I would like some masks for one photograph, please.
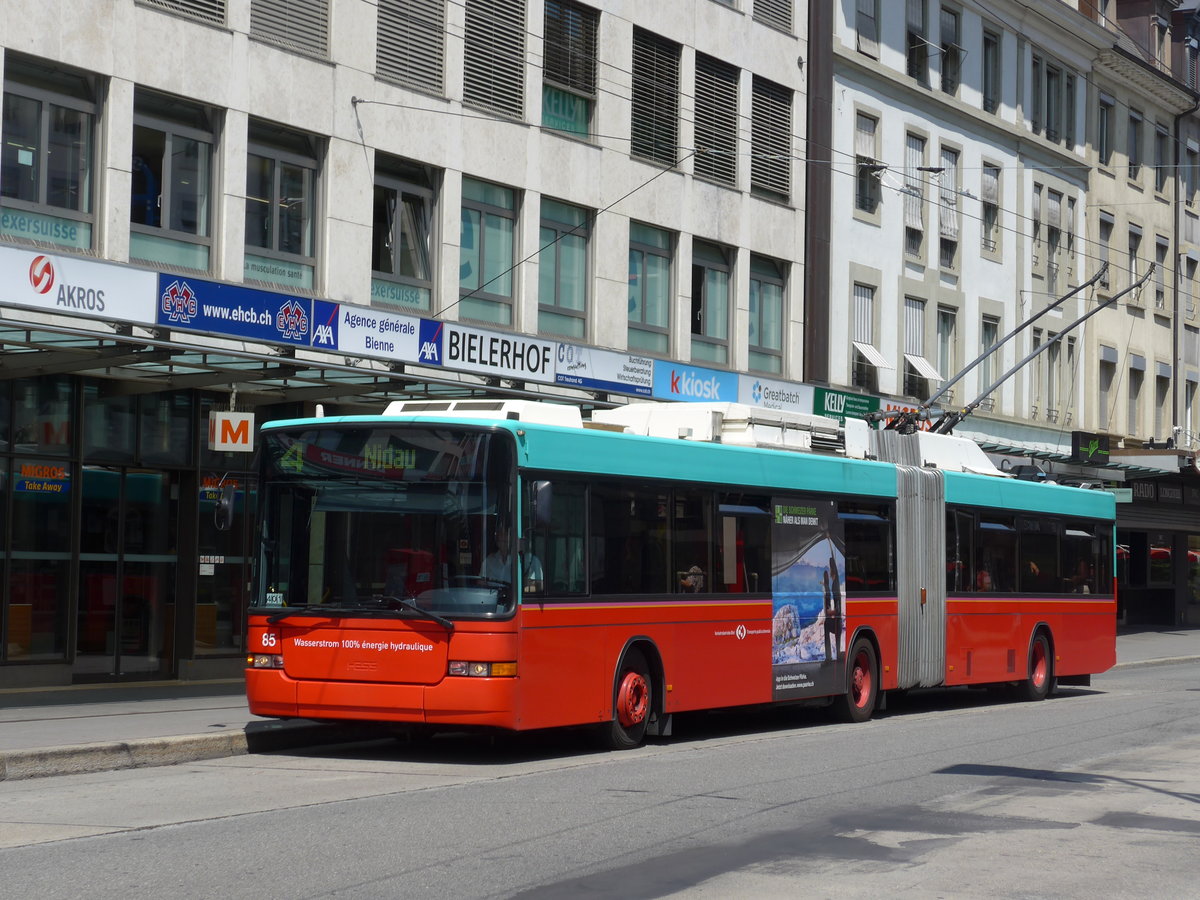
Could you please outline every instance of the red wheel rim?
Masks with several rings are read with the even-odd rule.
[[[638,672],[630,671],[624,675],[619,688],[617,698],[617,718],[620,725],[627,728],[641,724],[646,718],[649,706],[649,692],[646,679]]]
[[[856,708],[861,709],[866,707],[872,692],[872,675],[868,657],[866,652],[860,652],[855,656],[853,664],[851,686],[852,700]]]
[[[1044,642],[1040,640],[1035,643],[1033,650],[1031,669],[1031,678],[1033,685],[1039,689],[1045,685],[1048,675],[1048,662],[1046,648]]]

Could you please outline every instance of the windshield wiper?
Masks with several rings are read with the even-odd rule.
[[[290,617],[371,618],[409,618],[409,613],[416,613],[422,618],[435,622],[450,631],[454,631],[454,622],[422,608],[409,600],[393,596],[375,595],[370,599],[374,606],[341,606],[323,605],[291,607],[272,614],[267,620],[268,624],[274,624]],[[384,602],[395,604],[397,606],[384,606]]]
[[[372,595],[372,601],[380,603],[397,603],[401,608],[415,613],[424,618],[443,626],[447,631],[454,632],[455,625],[453,621],[423,608],[409,599],[394,595]]]

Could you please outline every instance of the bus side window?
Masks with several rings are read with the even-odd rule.
[[[771,591],[771,518],[769,497],[727,492],[718,496],[717,524],[714,530],[714,574],[707,589],[715,592],[736,594],[767,592]]]
[[[552,498],[548,520],[542,524],[532,523],[528,548],[541,563],[544,575],[544,595],[550,597],[585,593],[587,583],[585,567],[585,535],[587,488],[583,482],[555,480],[552,485]],[[532,499],[527,493],[525,509],[530,509]],[[527,489],[533,490],[532,482]]]

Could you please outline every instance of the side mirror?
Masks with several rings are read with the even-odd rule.
[[[214,525],[220,531],[227,531],[231,529],[233,522],[235,510],[235,502],[237,490],[236,484],[228,481],[221,486],[221,493],[214,510]]]
[[[552,483],[547,480],[540,480],[532,483],[531,499],[532,505],[532,518],[535,525],[546,527],[550,525],[552,514],[553,492]]]

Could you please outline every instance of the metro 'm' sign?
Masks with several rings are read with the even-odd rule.
[[[209,417],[209,431],[208,446],[210,450],[221,452],[253,452],[254,413],[221,412],[211,411]]]

